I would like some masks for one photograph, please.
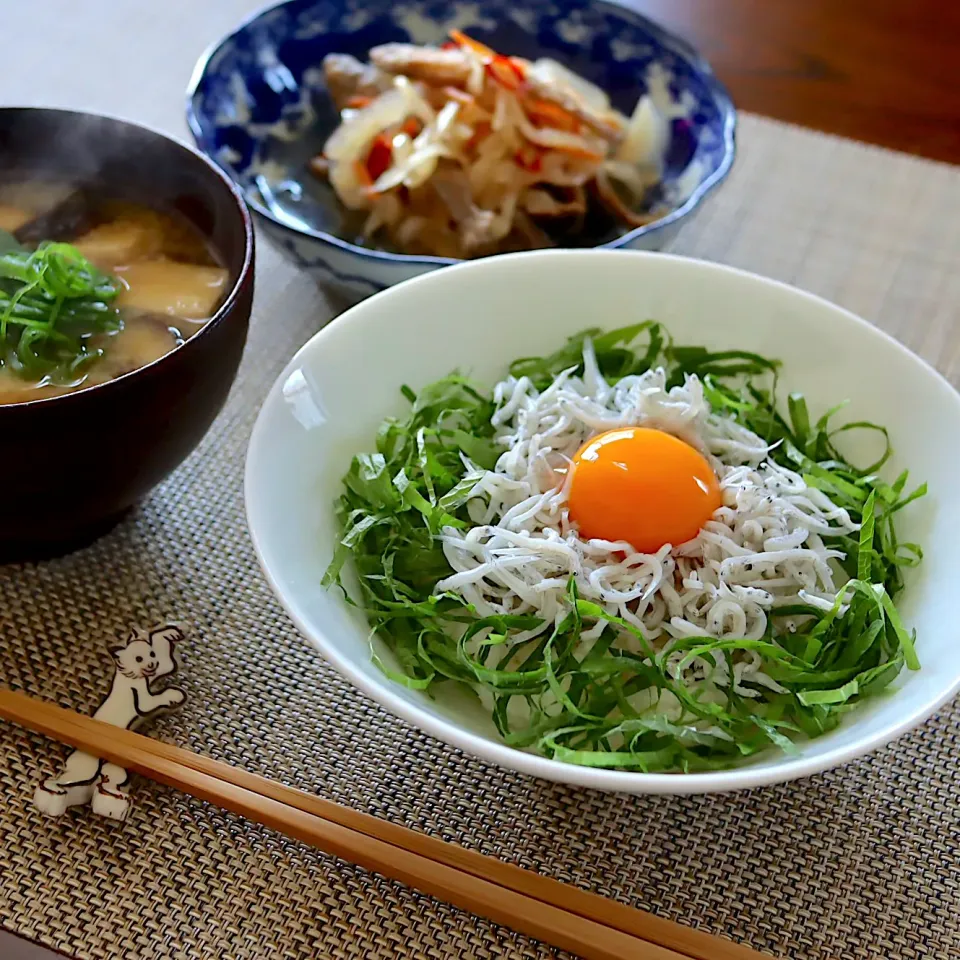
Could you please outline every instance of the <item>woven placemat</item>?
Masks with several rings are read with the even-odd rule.
[[[259,252],[257,301],[246,359],[227,407],[197,452],[117,529],[92,547],[52,563],[0,569],[0,682],[81,710],[94,708],[111,669],[105,646],[129,626],[178,616],[192,624],[182,681],[190,697],[187,708],[157,725],[158,736],[310,791],[793,960],[943,960],[960,956],[960,713],[956,706],[874,756],[808,780],[741,794],[699,798],[614,797],[532,780],[486,766],[404,725],[353,691],[299,638],[260,577],[243,520],[242,469],[248,434],[266,389],[294,350],[331,315],[323,296],[264,243]],[[278,958],[527,958],[560,956],[552,950],[158,786],[137,780],[134,811],[122,826],[77,810],[58,822],[39,817],[30,804],[33,787],[65,754],[58,745],[4,724],[0,731],[0,926],[80,958],[263,960]],[[960,375],[960,171],[744,116],[739,160],[730,181],[677,240],[674,251],[743,266],[818,292],[877,322],[957,381]],[[182,133],[181,93],[196,55],[251,7],[240,0],[166,0],[160,8],[111,0],[33,0],[4,8],[5,34],[21,38],[4,52],[2,100],[100,109]],[[113,48],[121,25],[127,46]]]

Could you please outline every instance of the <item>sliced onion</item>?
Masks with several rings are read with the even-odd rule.
[[[525,242],[525,249],[541,249],[555,246],[554,242],[546,232],[536,225],[529,215],[522,210],[517,210],[514,220],[514,231],[522,237]]]
[[[519,195],[516,190],[504,196],[499,210],[495,211],[474,207],[471,216],[459,224],[458,234],[465,253],[470,254],[480,249],[497,243],[506,237],[512,229]]]
[[[454,100],[449,100],[436,116],[435,127],[437,135],[442,136],[447,133],[456,120],[461,110],[461,104]]]
[[[373,203],[371,211],[363,227],[363,234],[368,240],[382,226],[392,227],[401,219],[403,211],[402,205],[396,195],[390,194],[379,198]]]
[[[421,150],[409,160],[407,165],[408,171],[403,180],[403,185],[410,189],[415,189],[428,181],[434,174],[441,158],[448,156],[448,151],[438,144]]]
[[[627,118],[618,111],[613,109],[605,92],[553,61],[542,60],[537,62],[527,75],[527,89],[538,98],[555,104],[573,116],[608,143],[617,144],[621,141],[628,123]]]
[[[450,131],[451,136],[457,140],[464,142],[471,140],[476,132],[475,127],[469,124],[460,122],[455,124]]]
[[[480,146],[473,161],[467,168],[467,174],[469,178],[474,196],[478,196],[491,180],[497,167],[510,153],[508,145],[502,138],[491,135]]]
[[[399,133],[394,136],[391,143],[392,149],[392,165],[401,165],[405,163],[414,152],[413,141],[411,137],[405,133]]]
[[[499,239],[496,235],[495,224],[496,216],[493,211],[475,208],[471,217],[459,224],[458,237],[465,253],[469,255],[494,243]]]
[[[456,231],[452,229],[444,219],[438,219],[436,214],[427,213],[422,216],[423,222],[415,237],[415,242],[411,245],[414,252],[454,258],[461,258],[463,253],[460,241]]]
[[[525,125],[521,124],[520,129],[525,138],[531,142],[548,149],[557,150],[590,160],[600,161],[605,157],[605,152],[595,141],[589,140],[579,135],[551,128],[536,128],[529,124]]]
[[[610,179],[622,184],[636,201],[642,200],[651,186],[659,181],[659,172],[649,167],[636,165],[622,161],[610,160],[603,163],[603,169]]]
[[[460,46],[470,62],[470,71],[465,86],[467,92],[471,95],[475,97],[479,96],[482,92],[485,84],[486,75],[484,59],[469,47]]]
[[[584,213],[586,209],[586,198],[584,188],[574,188],[572,199],[565,201],[559,200],[549,192],[540,188],[532,188],[525,191],[521,204],[524,210],[532,216],[539,217],[560,217]]]
[[[519,203],[520,190],[516,189],[509,192],[502,200],[500,208],[495,217],[492,225],[491,234],[494,243],[506,237],[511,230],[515,213]]]
[[[595,162],[577,158],[571,155],[558,152],[552,152],[544,156],[538,178],[542,182],[558,186],[572,187],[585,185],[596,176],[597,166]]]
[[[458,168],[451,169],[447,164],[445,167],[438,169],[431,181],[432,185],[454,220],[459,223],[469,218],[474,208],[469,182],[463,170]]]
[[[345,162],[339,162],[330,164],[328,178],[330,183],[341,202],[350,209],[363,209],[369,207],[369,200],[365,184],[361,183],[357,175],[357,163]]]
[[[532,125],[522,110],[517,106],[515,112],[516,124],[524,138],[531,142],[548,149],[557,150],[600,162],[606,155],[606,145],[580,135],[550,127],[539,128]]]
[[[397,228],[395,236],[397,241],[401,246],[406,247],[410,246],[413,241],[428,222],[425,217],[415,215],[407,217]]]
[[[406,182],[418,168],[429,161],[434,157],[433,148],[428,147],[418,150],[414,149],[402,162],[395,163],[378,178],[369,189],[372,194],[382,194],[403,184],[412,185]]]
[[[596,112],[606,112],[610,110],[610,101],[606,93],[599,87],[573,72],[558,62],[549,58],[537,59],[528,69],[526,76],[546,86],[555,86],[572,95]]]
[[[372,194],[381,194],[400,186],[409,172],[412,155],[403,163],[393,165],[380,176],[369,189]]]
[[[435,113],[410,83],[398,77],[393,87],[373,100],[369,105],[356,111],[349,119],[343,121],[326,142],[323,153],[326,157],[338,164],[342,162],[352,163],[360,160],[366,148],[375,137],[389,128],[400,124],[410,116],[418,117],[425,125],[435,120]]]
[[[638,102],[630,119],[625,137],[615,152],[615,158],[621,162],[661,168],[666,145],[667,133],[666,123],[657,110],[649,96],[642,96]]]
[[[513,92],[486,80],[482,59],[468,47],[463,53],[481,70],[466,83],[480,103],[463,94],[427,102],[425,90],[402,76],[366,106],[345,113],[343,122],[328,140],[323,153],[330,164],[330,183],[348,208],[370,210],[363,232],[369,236],[383,229],[402,247],[415,246],[447,256],[467,256],[493,249],[507,237],[525,238],[528,246],[548,245],[552,242],[533,219],[564,218],[564,228],[582,221],[587,209],[586,187],[622,222],[633,228],[657,220],[660,214],[640,213],[632,208],[658,178],[666,139],[666,124],[647,96],[640,99],[629,121],[611,109],[606,93],[550,59],[530,65],[531,88]],[[570,113],[575,108],[584,125],[549,124],[550,114],[544,109],[541,127],[530,121],[521,98],[534,92],[538,86],[551,88],[548,97]],[[371,187],[363,165],[371,144],[386,131],[391,131],[391,164]],[[411,117],[423,126],[416,135],[396,131]],[[539,159],[536,170],[526,170],[516,158],[535,153]],[[474,143],[476,116],[491,124]],[[602,124],[612,125],[614,136],[604,136]],[[463,154],[469,141],[469,160]]]
[[[513,102],[513,96],[505,90],[498,87],[495,94],[495,106],[491,120],[491,128],[493,132],[498,132],[504,127],[507,119],[509,108],[509,104]]]
[[[434,175],[441,158],[456,158],[454,153],[441,143],[431,143],[416,150],[416,140],[414,146],[415,150],[403,163],[391,166],[370,188],[371,194],[380,194],[403,185],[411,190],[421,186]]]

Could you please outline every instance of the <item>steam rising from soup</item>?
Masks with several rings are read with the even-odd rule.
[[[0,185],[0,404],[11,404],[60,395],[113,380],[164,356],[195,334],[213,316],[229,289],[229,275],[196,227],[178,213],[105,198],[86,189],[67,184],[21,183]],[[37,289],[37,277],[62,265],[81,272],[103,296],[70,313],[60,309],[57,290],[68,290],[71,280],[67,275],[62,286]],[[24,357],[34,358],[27,340],[44,338],[60,337],[64,362],[41,355],[42,363],[24,363]],[[34,307],[35,302],[52,308],[53,318]]]

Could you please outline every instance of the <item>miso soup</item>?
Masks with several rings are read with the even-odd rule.
[[[65,184],[0,184],[0,404],[11,404],[58,395],[109,381],[160,358],[194,335],[214,314],[229,290],[229,275],[196,227],[178,213],[106,198],[89,189]]]

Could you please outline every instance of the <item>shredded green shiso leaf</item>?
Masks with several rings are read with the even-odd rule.
[[[0,242],[0,365],[27,379],[47,378],[54,383],[74,382],[89,366],[103,355],[103,348],[90,346],[90,338],[96,334],[117,331],[122,324],[114,301],[122,288],[119,281],[101,272],[73,246],[66,243],[44,242],[33,252],[20,249],[8,234]]]
[[[628,623],[579,598],[573,578],[568,586],[569,612],[561,624],[508,657],[514,669],[500,669],[493,649],[540,622],[531,616],[480,617],[460,596],[434,594],[435,583],[452,573],[437,537],[444,526],[472,527],[465,507],[475,481],[463,479],[462,452],[484,469],[492,469],[502,449],[495,444],[491,393],[455,373],[416,392],[401,388],[412,409],[406,418],[385,420],[378,432],[375,451],[354,457],[337,507],[343,533],[323,584],[343,586],[349,602],[358,603],[401,667],[400,673],[373,658],[392,680],[421,691],[449,681],[489,692],[493,720],[505,743],[573,764],[626,770],[687,772],[724,768],[771,746],[793,753],[795,739],[816,737],[832,729],[865,698],[877,695],[906,667],[919,670],[913,635],[905,629],[895,605],[905,569],[921,562],[920,545],[899,542],[894,524],[899,510],[926,492],[925,484],[907,493],[907,471],[888,484],[877,475],[892,453],[885,428],[864,421],[831,428],[838,406],[813,422],[802,394],[790,394],[783,414],[776,401],[777,362],[745,351],[712,352],[702,347],[674,345],[661,324],[649,321],[607,332],[584,330],[551,356],[516,360],[509,369],[544,390],[561,371],[573,367],[581,373],[583,339],[592,337],[598,365],[609,382],[662,365],[671,385],[681,384],[686,373],[700,377],[714,412],[728,415],[773,444],[770,459],[802,474],[807,484],[823,491],[860,526],[859,534],[824,538],[826,545],[845,552],[842,568],[849,578],[829,611],[798,605],[771,610],[766,636],[759,640],[700,637],[675,639],[659,649]],[[762,657],[764,671],[788,692],[764,689],[759,699],[745,698],[725,687],[726,703],[708,702],[667,670],[667,654],[686,650],[680,669],[698,656],[713,659],[713,651],[754,650]],[[835,446],[837,435],[854,430],[876,431],[886,446],[879,460],[862,468],[850,464]],[[650,689],[671,693],[683,707],[679,720],[654,706],[639,711],[630,704],[631,695]],[[575,654],[582,626],[601,618],[612,624],[580,660]],[[628,632],[640,640],[642,655],[617,648],[616,631]],[[341,578],[348,558],[358,578],[360,595],[352,599]],[[469,640],[488,630],[479,652],[468,652]],[[786,616],[798,623],[795,633],[776,628]],[[527,710],[509,710],[513,698],[524,698]]]

